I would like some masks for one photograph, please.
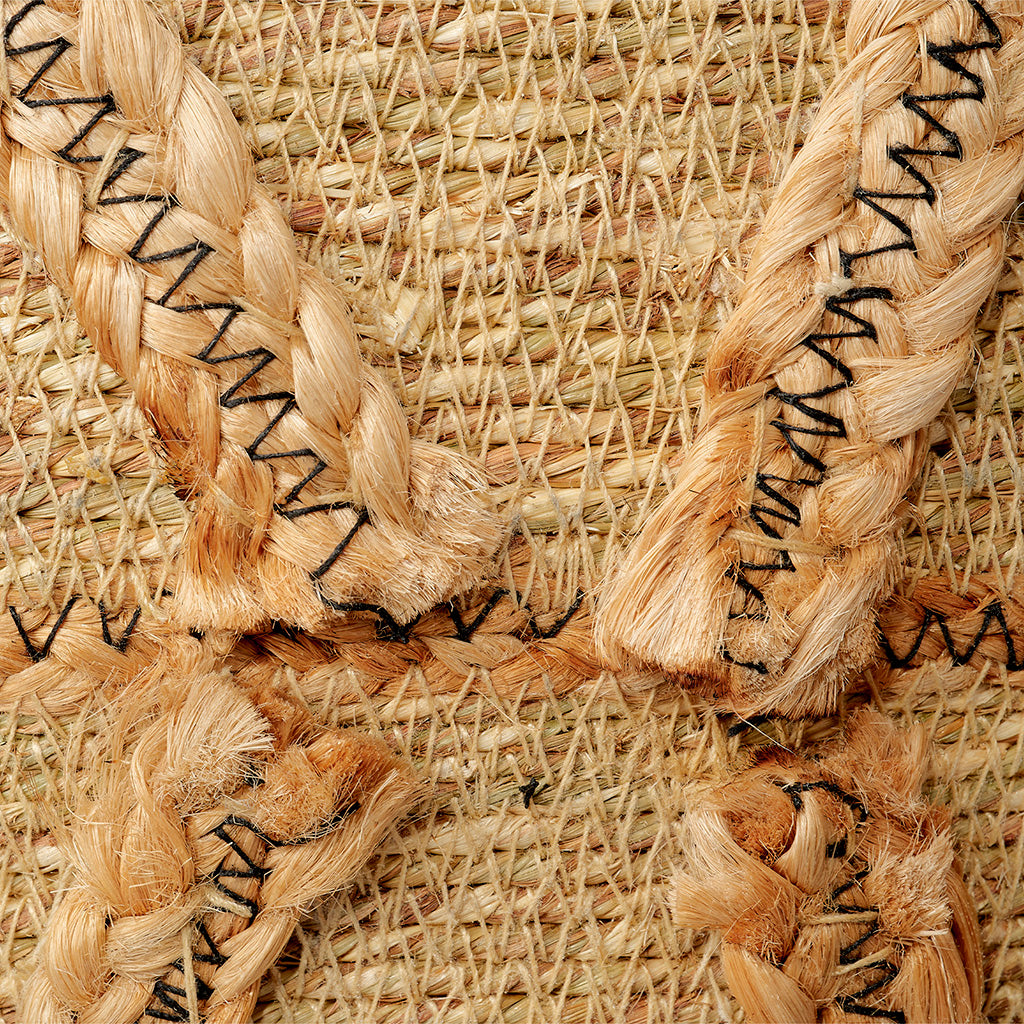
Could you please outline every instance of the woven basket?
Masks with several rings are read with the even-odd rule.
[[[709,938],[672,925],[666,884],[681,859],[679,815],[758,746],[778,743],[799,752],[837,734],[841,719],[744,723],[717,717],[673,686],[602,673],[589,640],[593,591],[644,515],[666,493],[672,456],[691,438],[705,349],[726,316],[760,217],[843,56],[843,11],[840,3],[683,0],[527,0],[502,4],[336,0],[162,0],[162,13],[180,32],[186,52],[226,96],[255,155],[258,177],[277,195],[306,256],[346,291],[369,358],[391,378],[417,434],[479,458],[518,532],[468,631],[445,608],[401,632],[360,621],[316,640],[283,632],[247,640],[230,656],[235,669],[277,678],[327,724],[359,726],[413,760],[429,791],[348,890],[309,913],[263,985],[258,1021],[720,1021],[737,1019]],[[161,470],[159,446],[126,385],[97,358],[62,297],[8,235],[0,240],[3,390],[0,674],[17,710],[1,716],[0,1014],[11,1014],[50,908],[66,879],[62,845],[77,804],[100,776],[112,709],[86,683],[47,688],[58,674],[103,667],[125,634],[145,645],[145,624],[169,588],[189,508]],[[978,325],[975,366],[933,428],[932,449],[911,501],[899,594],[882,610],[878,665],[846,699],[924,726],[931,741],[930,797],[947,807],[981,925],[988,1018],[1024,1021],[1024,747],[1024,591],[1015,578],[1024,543],[1021,519],[1024,295],[1019,271],[1024,231],[1008,225],[1008,271]]]

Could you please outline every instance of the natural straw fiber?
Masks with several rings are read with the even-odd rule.
[[[193,627],[247,630],[279,619],[311,628],[331,613],[382,606],[402,621],[463,590],[483,573],[502,536],[477,472],[447,450],[409,439],[401,408],[380,374],[362,361],[348,313],[335,286],[299,258],[283,215],[265,188],[256,184],[249,155],[225,100],[184,57],[178,41],[142,0],[112,0],[48,6],[40,0],[14,0],[3,7],[6,66],[0,161],[0,194],[15,229],[41,254],[52,279],[68,296],[101,355],[132,382],[162,441],[176,479],[197,496],[175,593],[182,620]]]
[[[301,709],[268,693],[247,696],[194,659],[160,664],[151,677],[133,680],[130,712],[118,719],[122,732],[139,731],[130,759],[114,760],[100,785],[101,796],[83,812],[71,838],[75,877],[52,914],[38,967],[21,1000],[21,1019],[42,1022],[109,1022],[145,1018],[243,1022],[250,1019],[263,974],[291,935],[301,908],[347,884],[397,815],[406,810],[417,792],[410,772],[378,742],[313,726]],[[137,718],[147,685],[151,690],[146,714]]]
[[[851,4],[847,30],[848,67],[829,92],[804,146],[778,189],[749,263],[738,307],[707,357],[702,425],[669,497],[646,526],[602,604],[600,636],[607,651],[620,647],[643,662],[657,664],[742,713],[824,714],[833,711],[844,681],[867,664],[873,647],[875,609],[893,588],[900,506],[926,452],[928,425],[942,408],[967,366],[973,322],[1003,270],[1003,219],[1024,185],[1024,12],[1014,3],[987,8],[976,0],[885,5],[866,0]]]
[[[727,982],[750,1020],[854,1022],[868,1017],[893,1021],[975,1021],[980,1011],[981,979],[978,925],[954,856],[946,815],[919,799],[928,756],[924,730],[901,734],[876,713],[855,716],[843,740],[810,760],[776,748],[768,751],[720,791],[695,803],[685,816],[689,869],[674,880],[674,913],[679,924],[723,929],[722,959]]]
[[[172,0],[160,5],[187,55],[229,102],[263,183],[291,223],[299,253],[338,285],[351,305],[363,352],[400,396],[415,436],[483,460],[497,501],[517,508],[520,535],[491,581],[409,624],[367,613],[313,639],[282,624],[226,652],[214,630],[186,641],[232,671],[236,687],[275,686],[308,710],[320,729],[361,729],[411,761],[428,794],[345,889],[306,912],[259,988],[255,1021],[735,1021],[743,1015],[725,981],[714,937],[677,927],[670,914],[672,877],[686,862],[681,813],[768,747],[813,754],[841,732],[838,720],[739,722],[710,715],[702,697],[599,671],[586,638],[598,579],[672,481],[668,457],[691,441],[706,350],[726,319],[773,187],[798,151],[820,98],[845,60],[845,9],[824,3],[609,2],[504,4]],[[189,507],[176,492],[128,386],[98,359],[57,289],[15,249],[2,250],[3,416],[0,446],[4,672],[26,673],[0,718],[0,1016],[13,1020],[55,901],[71,886],[76,813],[100,797],[125,702],[117,698],[159,642]],[[967,653],[991,603],[1000,603],[1020,651],[1014,596],[1022,534],[1019,412],[1024,409],[1020,224],[1011,219],[1006,239],[1011,262],[973,337],[977,358],[934,425],[899,552],[898,601],[881,612],[898,663],[932,610],[945,614],[956,655]],[[988,619],[979,649],[956,661],[932,616],[919,651],[899,668],[884,656],[841,700],[842,718],[863,701],[928,735],[927,798],[945,808],[981,933],[984,1018],[1024,1020],[1020,802],[1023,689],[996,618]],[[124,667],[101,693],[91,668],[103,658]],[[92,681],[57,703],[72,668]],[[36,662],[6,609],[19,613]],[[123,744],[130,759],[144,723]]]

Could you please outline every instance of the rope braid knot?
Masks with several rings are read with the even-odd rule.
[[[278,619],[312,629],[334,614],[382,607],[401,622],[462,591],[483,575],[503,533],[480,474],[458,454],[411,437],[399,404],[383,377],[362,358],[346,306],[334,284],[298,256],[294,238],[273,198],[255,179],[251,158],[224,98],[185,58],[178,41],[141,0],[6,0],[2,7],[6,91],[0,116],[0,195],[18,232],[41,254],[53,280],[73,299],[80,321],[104,358],[129,380],[162,439],[173,473],[197,500],[174,597],[188,626],[250,630]]]
[[[921,729],[903,733],[878,714],[863,712],[851,720],[846,741],[814,762],[777,748],[761,753],[752,765],[686,815],[684,826],[690,866],[674,880],[674,919],[680,926],[721,930],[721,958],[730,989],[751,1021],[854,1022],[870,1018],[905,1024],[909,1021],[957,1022],[979,1020],[982,985],[980,940],[974,908],[954,857],[946,814],[920,798],[928,740]]]
[[[53,911],[36,970],[22,995],[22,1019],[57,1024],[145,1020],[243,1022],[250,1019],[262,978],[292,934],[300,913],[313,901],[348,884],[392,822],[409,808],[419,791],[409,769],[378,742],[344,730],[319,728],[301,709],[271,690],[246,693],[223,675],[184,664],[185,684],[160,673],[153,710],[128,761],[113,759],[100,794],[71,833],[74,880]]]
[[[1024,182],[1021,6],[967,0],[886,6],[854,1],[848,23],[849,66],[828,95],[802,150],[778,190],[750,263],[739,305],[708,355],[701,427],[665,503],[648,522],[607,589],[598,627],[598,642],[606,658],[656,663],[741,713],[823,714],[832,711],[844,680],[877,651],[873,608],[892,591],[902,499],[925,458],[928,426],[946,402],[969,359],[972,325],[1003,267],[1002,220]]]

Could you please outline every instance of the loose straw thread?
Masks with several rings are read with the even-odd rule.
[[[455,452],[410,437],[399,403],[382,376],[362,359],[346,305],[334,284],[299,257],[292,234],[269,192],[256,183],[251,158],[224,98],[184,56],[178,40],[141,0],[5,0],[0,151],[0,196],[18,233],[41,254],[51,278],[72,298],[80,320],[103,357],[129,380],[162,439],[171,471],[196,501],[174,596],[182,618],[191,627],[251,630],[278,620],[310,628],[357,609],[380,606],[403,622],[485,576],[504,532],[480,473]]]
[[[72,831],[70,852],[75,878],[52,912],[36,969],[22,993],[21,1019],[39,1024],[95,1024],[153,1018],[226,1024],[250,1021],[262,977],[290,937],[302,909],[348,883],[394,820],[408,809],[420,791],[408,768],[380,743],[347,731],[318,728],[300,708],[270,689],[246,693],[199,658],[161,664],[134,687],[118,728],[139,734],[130,759],[113,758],[99,794]],[[145,692],[156,696],[149,705],[139,696]]]
[[[927,450],[926,428],[946,403],[969,358],[972,325],[1003,267],[1002,220],[1016,199],[1024,176],[1024,39],[1021,4],[951,0],[887,5],[855,0],[846,26],[850,65],[828,94],[805,145],[780,187],[749,265],[740,303],[709,354],[701,428],[679,471],[672,494],[648,522],[608,586],[598,616],[598,650],[610,661],[656,664],[738,713],[822,714],[833,710],[844,681],[876,652],[874,610],[893,588],[902,502]]]
[[[855,1023],[870,1018],[891,1021],[965,1022],[979,1020],[982,988],[980,937],[973,904],[956,864],[946,813],[919,796],[926,764],[927,738],[921,728],[902,732],[876,713],[862,712],[849,723],[847,739],[814,762],[774,747],[684,817],[689,866],[674,881],[674,920],[682,927],[713,928],[722,932],[721,958],[729,987],[750,1021]]]

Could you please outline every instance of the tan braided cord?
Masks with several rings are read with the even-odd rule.
[[[722,961],[730,987],[751,1021],[858,1022],[866,1017],[898,1021],[968,1022],[978,1020],[982,992],[978,926],[954,856],[945,813],[919,798],[928,755],[924,732],[901,733],[878,714],[863,713],[850,721],[845,738],[811,760],[775,748],[691,809],[686,818],[689,867],[674,880],[674,914],[682,925],[722,929]]]
[[[823,103],[806,143],[776,193],[748,267],[738,306],[708,355],[701,426],[669,496],[645,526],[603,599],[598,637],[603,650],[660,666],[742,713],[824,714],[834,710],[844,680],[868,663],[874,646],[875,608],[893,588],[903,497],[920,470],[930,425],[967,367],[974,321],[1003,268],[1003,219],[1024,183],[1024,10],[1016,3],[985,6],[973,0],[887,5],[865,0],[851,4],[847,36],[848,66]]]
[[[307,906],[261,983],[250,1017],[262,1024],[523,1021],[735,1022],[745,1015],[725,976],[718,933],[673,922],[673,877],[689,862],[684,814],[758,758],[821,753],[863,703],[928,735],[926,797],[949,812],[949,832],[980,927],[985,1020],[1024,1018],[1020,803],[1024,712],[1020,599],[1022,350],[1021,229],[1016,217],[1006,227],[1010,263],[972,338],[977,358],[934,424],[899,549],[897,595],[879,614],[893,654],[876,645],[877,663],[846,690],[834,719],[739,721],[671,681],[601,671],[591,642],[592,592],[674,478],[670,458],[693,438],[706,352],[730,315],[767,205],[845,59],[846,5],[818,0],[550,0],[498,4],[436,0],[169,0],[154,4],[177,35],[186,60],[216,84],[253,155],[256,174],[293,230],[297,251],[345,294],[364,354],[400,398],[413,435],[482,462],[499,505],[516,509],[520,530],[489,580],[411,621],[367,610],[304,632],[282,622],[231,645],[218,629],[178,637],[173,657],[193,657],[245,701],[269,691],[311,716],[300,750],[335,729],[364,732],[412,763],[427,793],[338,892]],[[45,930],[65,898],[83,887],[75,843],[85,815],[133,758],[146,728],[123,695],[171,641],[166,616],[193,500],[176,479],[130,385],[98,357],[69,302],[8,233],[0,237],[0,1017],[13,1022],[45,955]],[[164,962],[160,990],[184,1010],[148,1005],[198,1022],[214,956],[198,925],[245,925],[249,915],[206,910],[191,918]],[[223,830],[253,861],[306,848],[266,845],[243,825]],[[212,831],[198,850],[229,871],[253,871]],[[132,973],[120,940],[132,923],[125,915],[105,936],[105,957]],[[247,898],[255,879],[218,878]],[[202,878],[186,894],[205,898],[214,887]],[[186,842],[227,819],[186,829]]]
[[[411,772],[380,743],[355,734],[316,727],[302,709],[267,690],[247,695],[193,654],[161,661],[148,677],[135,678],[118,725],[117,744],[136,734],[132,756],[113,760],[94,803],[84,810],[71,838],[76,876],[53,912],[37,969],[22,996],[21,1020],[108,1024],[147,1017],[243,1023],[250,1019],[263,975],[288,939],[303,907],[347,884],[396,817],[407,809],[418,791]]]
[[[142,0],[86,0],[81,4],[10,2],[3,7],[6,62],[0,143],[0,194],[16,231],[40,253],[53,280],[69,296],[99,352],[133,384],[161,439],[176,481],[196,499],[176,585],[179,615],[191,627],[248,630],[278,619],[310,627],[333,614],[382,607],[402,621],[461,591],[482,575],[502,536],[478,470],[449,450],[411,439],[398,401],[378,372],[363,361],[348,311],[336,287],[299,257],[292,234],[270,194],[255,181],[250,155],[226,103],[202,74],[184,59],[179,42]]]

